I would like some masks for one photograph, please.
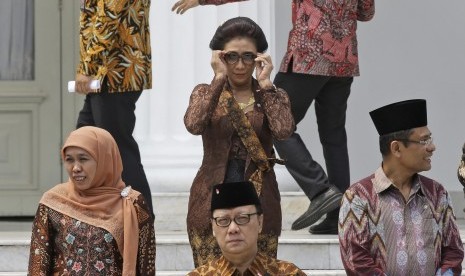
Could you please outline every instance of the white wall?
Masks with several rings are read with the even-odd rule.
[[[378,149],[378,135],[368,114],[371,110],[392,102],[414,98],[423,98],[427,100],[429,128],[432,132],[437,149],[433,157],[433,169],[425,174],[443,183],[449,191],[461,191],[462,187],[457,179],[456,172],[461,154],[461,148],[465,140],[465,130],[464,125],[465,112],[465,0],[453,0],[442,2],[427,0],[376,0],[376,13],[374,19],[368,22],[359,22],[358,29],[359,52],[361,76],[356,78],[352,87],[347,116],[347,129],[349,144],[349,153],[351,165],[351,180],[355,181],[373,172],[380,164],[381,156]],[[290,25],[290,1],[277,0],[276,4],[277,18],[277,55],[281,57],[285,49],[287,36]],[[300,123],[299,128],[309,142],[308,146],[317,161],[324,163],[317,134],[313,108],[307,114],[306,118]]]

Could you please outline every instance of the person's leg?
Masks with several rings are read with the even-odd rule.
[[[77,128],[79,128],[83,126],[95,126],[95,123],[93,117],[90,101],[91,96],[87,95],[85,98],[83,107],[80,112],[78,116],[76,127]]]
[[[297,230],[311,225],[327,212],[337,207],[336,203],[341,195],[328,181],[328,179],[323,169],[312,157],[301,138],[297,133],[293,133],[290,138],[281,141],[275,140],[274,145],[280,157],[286,160],[286,167],[290,173],[307,196],[311,202],[308,210],[293,223],[292,229]],[[278,73],[274,81],[275,85],[286,90],[290,99],[292,112],[297,125],[304,117],[313,100],[320,92],[330,77],[301,74],[287,73]]]
[[[332,77],[323,88],[321,93],[315,98],[315,109],[317,120],[320,139],[323,149],[328,177],[329,181],[337,187],[342,193],[350,186],[350,178],[349,159],[347,145],[347,137],[345,128],[346,118],[347,102],[350,94],[350,90],[353,79],[352,77]],[[309,232],[316,234],[336,234],[339,208],[327,213],[326,218],[320,224],[310,227]]]
[[[117,144],[122,158],[123,166],[123,171],[122,176],[123,180],[127,186],[131,186],[143,195],[153,215],[153,208],[150,188],[141,162],[140,152],[137,143],[132,135],[135,125],[136,118],[134,113],[135,109],[135,105],[142,92],[107,93],[102,91],[101,93],[91,94],[88,96],[94,122],[94,126],[105,129],[111,133]],[[78,121],[78,127],[83,126],[82,122]]]
[[[333,184],[343,193],[349,187],[350,182],[349,158],[348,154],[346,128],[345,130],[347,104],[353,79],[352,77],[334,77],[323,87],[322,91],[315,100],[315,110],[317,121],[319,135],[323,150],[329,182]]]
[[[286,160],[285,166],[309,199],[325,190],[329,187],[327,176],[320,164],[315,161],[298,133],[294,132],[288,139],[282,140],[274,140],[274,145],[280,157]],[[274,79],[274,84],[286,91],[290,99],[292,112],[296,126],[305,116],[308,109],[326,81],[326,77],[315,76],[314,78],[308,78],[309,75],[289,73],[283,73],[279,72]]]

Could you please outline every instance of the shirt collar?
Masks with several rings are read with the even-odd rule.
[[[386,190],[392,186],[394,186],[393,182],[386,176],[382,168],[382,166],[381,166],[375,171],[374,178],[375,179],[372,179],[375,191],[377,194],[381,193]],[[421,185],[421,183],[420,179],[417,174],[415,174],[411,191],[412,194],[416,193],[420,191],[423,195],[425,194],[423,185]]]

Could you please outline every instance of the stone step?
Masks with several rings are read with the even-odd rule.
[[[311,235],[303,231],[284,231],[279,239],[278,258],[281,259],[291,261],[310,275],[344,275],[342,263],[340,257],[338,240],[336,235]],[[158,271],[157,275],[185,275],[186,271],[192,270],[193,266],[191,251],[186,232],[162,232],[157,234],[157,257],[156,262]],[[27,268],[29,252],[29,244],[30,232],[22,231],[16,232],[0,232],[0,276],[5,275],[23,275]],[[462,231],[462,239],[465,238]]]
[[[309,270],[341,270],[343,269],[339,254],[339,248],[337,236],[333,235],[311,235],[303,231],[283,231],[279,241],[278,258],[291,261],[302,269]],[[190,271],[193,267],[192,255],[186,232],[156,232],[157,244],[157,270],[162,271]],[[26,231],[18,231],[14,232],[0,232],[0,271],[13,272],[19,272],[27,270],[29,252],[30,236],[30,232]]]

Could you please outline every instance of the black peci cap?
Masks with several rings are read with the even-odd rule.
[[[422,99],[414,99],[394,103],[381,107],[370,112],[369,113],[374,124],[380,136],[383,135],[399,131],[426,126],[427,124],[427,119],[426,100]]]
[[[233,182],[218,184],[214,185],[212,189],[211,206],[211,210],[212,212],[217,209],[227,209],[236,207],[240,206],[251,205],[261,205],[255,189],[253,183],[246,181],[248,182]]]

